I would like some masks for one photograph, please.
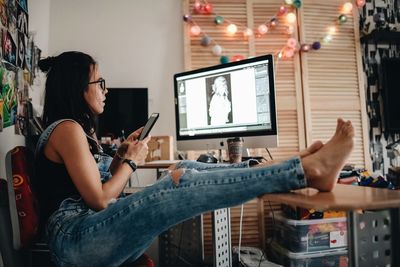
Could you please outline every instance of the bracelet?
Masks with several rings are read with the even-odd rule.
[[[137,168],[137,164],[132,160],[128,159],[124,159],[123,162],[123,163],[127,163],[131,168],[133,171],[134,172],[135,172]]]

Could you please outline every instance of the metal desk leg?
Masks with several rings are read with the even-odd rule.
[[[348,211],[348,233],[349,255],[349,266],[356,267],[366,267],[370,266],[389,267],[399,266],[399,234],[400,230],[399,219],[399,208],[382,210],[358,212],[352,211]]]
[[[230,213],[230,208],[225,208],[223,209],[219,209],[212,212],[213,236],[214,258],[214,266],[221,267],[232,267],[231,239]]]

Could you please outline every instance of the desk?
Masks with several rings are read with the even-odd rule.
[[[357,267],[378,266],[390,266],[395,267],[400,265],[400,191],[338,184],[332,192],[318,192],[317,190],[306,188],[291,193],[275,194],[269,194],[262,197],[271,201],[293,205],[304,208],[312,208],[320,210],[343,210],[347,211],[347,215],[349,255],[349,266]],[[366,213],[357,212],[361,210],[373,210],[376,212]]]

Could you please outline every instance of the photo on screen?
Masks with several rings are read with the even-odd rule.
[[[204,79],[206,83],[207,97],[208,123],[208,125],[223,125],[228,123],[232,123],[232,109],[231,88],[230,75],[226,74]]]

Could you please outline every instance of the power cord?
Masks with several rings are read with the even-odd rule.
[[[241,246],[242,230],[243,215],[244,211],[244,204],[242,204],[241,207],[240,219],[239,230],[239,236],[238,253],[238,257],[239,263],[241,263],[240,254]]]
[[[269,147],[265,147],[266,150],[271,160],[273,160],[273,158],[268,148]]]

